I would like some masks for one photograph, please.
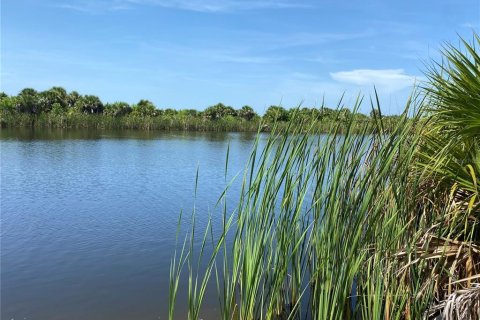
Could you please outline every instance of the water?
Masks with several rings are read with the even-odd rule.
[[[256,136],[249,133],[209,133],[59,130],[2,129],[0,142],[1,164],[1,319],[163,319],[167,318],[169,264],[173,253],[177,220],[181,210],[190,213],[193,206],[196,172],[199,167],[199,185],[196,196],[197,222],[200,227],[206,224],[209,211],[219,222],[214,205],[225,186],[225,159],[229,143],[230,155],[227,181],[243,169]],[[215,318],[216,312],[213,308],[204,315],[205,319]],[[179,298],[179,309],[184,309],[186,303]],[[235,184],[231,193],[233,198],[237,188]]]

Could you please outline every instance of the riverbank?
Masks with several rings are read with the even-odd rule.
[[[260,118],[253,119],[249,121],[240,119],[232,119],[232,118],[213,120],[201,117],[178,117],[160,116],[152,117],[148,116],[144,117],[133,116],[115,117],[110,117],[99,114],[74,114],[64,115],[44,114],[38,115],[15,113],[0,113],[0,122],[2,128],[70,129],[91,129],[104,130],[108,129],[125,130],[146,130],[179,131],[218,132],[270,132],[273,126],[273,123]],[[345,131],[347,123],[343,120],[335,119],[324,119],[326,120],[316,122],[318,132],[326,133],[330,132],[333,128],[337,128],[341,131]],[[361,119],[357,119],[354,127],[350,129],[357,132],[366,124],[370,124],[373,129],[374,120],[366,117]],[[382,119],[385,131],[391,131],[395,126],[399,117],[387,117]],[[310,122],[306,119],[300,119],[296,118],[295,123],[305,127],[305,132]],[[277,128],[285,128],[289,125],[289,121],[278,121],[276,124]]]
[[[69,93],[61,87],[53,87],[48,90],[39,92],[31,88],[22,89],[16,96],[10,96],[4,93],[0,93],[0,127],[71,128],[118,129],[193,131],[248,132],[270,131],[274,124],[281,128],[287,127],[292,120],[296,126],[308,127],[314,120],[320,132],[329,132],[334,128],[346,129],[347,119],[354,117],[356,126],[353,130],[357,129],[359,124],[374,123],[381,119],[386,129],[394,127],[400,116],[387,116],[383,115],[377,110],[372,110],[369,115],[360,113],[358,108],[350,109],[344,106],[333,109],[323,106],[316,108],[299,107],[287,109],[280,106],[270,106],[261,117],[251,106],[244,106],[238,109],[219,103],[200,111],[196,109],[160,109],[150,101],[141,99],[137,104],[130,104],[122,102],[108,103],[103,103],[98,97],[90,95],[81,95],[75,91]]]

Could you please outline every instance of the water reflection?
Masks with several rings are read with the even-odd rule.
[[[253,132],[194,132],[180,131],[140,130],[117,130],[75,129],[35,128],[2,128],[0,131],[0,140],[38,141],[39,140],[87,140],[110,139],[116,139],[153,140],[161,139],[178,140],[198,140],[221,141],[227,140],[233,138],[242,141],[252,141],[257,134]]]
[[[25,129],[2,129],[0,142],[1,178],[1,319],[152,319],[165,318],[167,314],[169,264],[175,243],[175,228],[181,209],[188,214],[192,211],[195,191],[195,174],[199,169],[199,186],[197,192],[197,224],[200,230],[206,225],[209,213],[218,222],[220,216],[215,204],[227,182],[243,169],[253,144],[255,133],[242,133],[79,130],[35,130]],[[229,170],[226,180],[224,173],[227,146],[230,146]],[[230,193],[232,206],[238,193],[238,184],[233,184]],[[187,302],[179,298],[179,320]],[[216,297],[212,295],[211,307],[216,304]],[[183,227],[188,228],[188,220]]]

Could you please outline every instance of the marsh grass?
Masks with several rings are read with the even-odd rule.
[[[223,207],[223,228],[221,234],[214,234],[210,223],[201,236],[202,245],[198,256],[193,253],[193,239],[200,236],[195,232],[195,213],[192,217],[192,228],[189,233],[190,247],[185,250],[185,241],[179,254],[172,259],[170,317],[174,317],[176,286],[184,271],[188,277],[189,319],[199,319],[205,290],[209,281],[215,282],[219,299],[220,318],[229,319],[357,319],[402,318],[407,305],[413,318],[424,310],[424,301],[415,296],[421,289],[396,275],[400,262],[395,255],[409,237],[410,211],[416,205],[411,200],[416,187],[410,183],[411,163],[417,144],[416,126],[419,114],[409,120],[405,114],[394,131],[386,134],[379,124],[365,124],[359,132],[352,116],[344,127],[334,127],[329,135],[320,135],[315,123],[303,124],[301,131],[298,126],[290,125],[284,128],[274,127],[265,144],[260,148],[257,139],[243,174],[241,191],[235,212],[227,212],[226,190],[218,201]],[[202,270],[193,268],[191,257],[206,258],[206,266]],[[205,246],[211,246],[211,256],[203,257]],[[359,98],[356,108],[362,103]]]
[[[191,217],[191,228],[179,254],[172,259],[170,309],[169,318],[174,318],[174,314],[178,283],[184,276],[188,276],[188,319],[200,319],[207,286],[214,282],[218,299],[218,319],[477,319],[480,305],[480,200],[480,121],[480,58],[476,51],[480,43],[480,38],[475,34],[473,45],[463,41],[464,51],[447,45],[444,52],[445,62],[433,65],[427,72],[428,81],[408,102],[404,113],[395,125],[385,124],[380,115],[367,123],[361,123],[351,116],[332,126],[326,135],[322,135],[318,123],[294,118],[285,126],[274,125],[266,142],[260,145],[257,138],[241,179],[241,188],[235,210],[227,210],[227,187],[217,203],[223,212],[221,232],[212,228],[212,223],[199,235],[195,225],[195,211]],[[370,101],[374,114],[381,115],[378,96]],[[194,252],[195,237],[201,237],[201,252]],[[360,97],[355,106],[355,111],[363,103]],[[224,175],[228,169],[228,152]]]
[[[181,131],[208,131],[229,132],[233,131],[242,132],[256,132],[260,123],[257,121],[240,121],[242,120],[230,121],[227,119],[222,119],[214,121],[197,117],[142,117],[138,116],[110,117],[102,115],[88,114],[48,114],[34,115],[17,113],[11,114],[2,112],[0,120],[2,127],[22,127],[76,129],[78,128],[95,129],[123,129],[146,130]]]
[[[45,113],[38,115],[22,113],[18,113],[4,112],[0,109],[0,128],[30,128],[53,129],[121,129],[151,131],[149,130],[174,131],[222,132],[255,132],[259,131],[266,132],[270,132],[274,126],[278,129],[282,128],[284,129],[289,126],[288,121],[284,122],[279,122],[274,125],[270,123],[263,122],[260,118],[248,121],[241,119],[224,118],[213,120],[201,117],[187,116],[134,116],[130,115],[122,117],[112,117],[99,114],[65,113],[61,114]],[[327,118],[322,121],[316,121],[317,131],[325,133],[331,132],[334,127],[340,130],[346,130],[346,120],[338,118]],[[356,119],[354,130],[358,132],[364,127],[364,124],[372,121],[369,117]],[[395,127],[397,119],[394,117],[384,119],[383,123],[387,128],[391,129]],[[296,126],[305,125],[304,116],[292,119]]]

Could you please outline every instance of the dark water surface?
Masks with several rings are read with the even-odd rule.
[[[190,213],[193,205],[196,171],[199,167],[199,183],[196,204],[198,210],[197,223],[201,227],[206,224],[209,212],[218,220],[219,211],[213,208],[225,185],[225,161],[228,143],[231,149],[227,181],[243,169],[254,142],[255,135],[250,133],[200,133],[168,132],[53,130],[41,131],[2,129],[0,142],[1,164],[1,319],[163,319],[167,318],[169,263],[173,253],[177,221],[181,208]],[[204,319],[217,318],[213,308],[204,315]],[[179,301],[179,309],[185,308],[185,301]],[[212,305],[216,298],[211,295]],[[235,184],[231,193],[235,195]]]

